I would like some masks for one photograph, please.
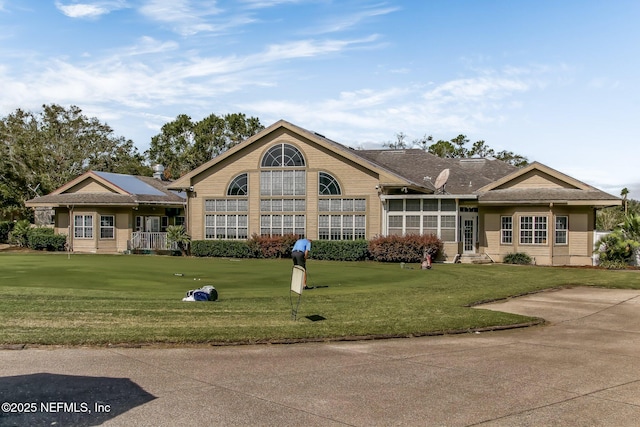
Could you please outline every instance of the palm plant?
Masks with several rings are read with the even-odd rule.
[[[188,252],[191,238],[187,233],[185,227],[180,225],[167,226],[167,240],[169,244],[176,244],[181,252],[182,256],[186,256]]]
[[[626,215],[622,223],[618,224],[614,231],[600,239],[596,244],[597,250],[599,253],[601,264],[614,263],[630,264],[637,263],[638,251],[640,247],[640,214]]]

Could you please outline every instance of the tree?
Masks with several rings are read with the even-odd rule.
[[[161,128],[161,132],[152,138],[150,148],[146,153],[147,158],[153,163],[162,164],[165,168],[165,177],[172,179],[176,179],[197,167],[264,129],[258,118],[248,117],[241,113],[234,113],[220,117],[213,114],[195,123],[189,116],[184,114],[178,115],[174,121],[167,123]]]
[[[390,149],[394,149],[398,150],[407,148],[406,138],[406,134],[402,132],[396,134],[396,141],[393,142],[389,141],[385,143],[383,143],[383,147],[386,147]]]
[[[621,195],[623,199],[624,210],[625,214],[625,216],[628,212],[627,198],[629,193],[629,191],[626,187],[621,190]]]
[[[151,175],[151,170],[143,164],[144,158],[137,151],[132,142],[121,137],[115,137],[111,128],[97,119],[86,117],[77,105],[66,108],[55,104],[43,105],[42,111],[35,113],[19,109],[0,120],[0,196],[1,216],[18,211],[18,216],[24,218],[29,217],[30,210],[24,208],[24,201],[35,196],[48,193],[84,172],[90,169],[112,172],[143,173]]]
[[[465,134],[460,134],[456,137],[448,141],[440,140],[434,143],[431,135],[426,135],[421,138],[417,139],[412,142],[412,146],[416,147],[442,158],[469,158],[473,157],[490,158],[492,157],[510,164],[517,167],[524,167],[529,163],[526,157],[504,150],[496,153],[484,140],[480,140],[473,143],[470,149],[466,147],[470,141]],[[406,148],[405,140],[407,136],[401,132],[396,135],[398,140],[394,143],[387,142],[382,146],[390,148]]]

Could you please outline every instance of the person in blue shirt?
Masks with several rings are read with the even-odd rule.
[[[304,280],[304,288],[308,289],[307,285],[306,264],[306,260],[311,249],[311,239],[302,238],[302,239],[297,240],[293,247],[292,252],[292,258],[294,266],[299,265],[305,269]]]

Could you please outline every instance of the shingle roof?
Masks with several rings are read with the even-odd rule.
[[[56,194],[56,192],[26,201],[26,206],[86,205],[107,205],[134,206],[142,204],[164,204],[173,206],[184,205],[185,197],[173,191],[166,189],[169,182],[161,181],[152,177],[118,174],[92,171],[86,173],[87,177],[94,174],[124,191],[126,194],[103,192],[77,192],[69,193],[63,192]]]
[[[462,159],[442,158],[419,149],[406,149],[402,150],[355,150],[354,154],[363,157],[394,171],[417,185],[430,189],[435,190],[434,184],[439,174],[445,169],[449,169],[449,176],[445,189],[449,194],[471,194],[478,189],[517,170],[517,168],[499,160],[483,159]]]
[[[586,190],[582,189],[564,188],[511,188],[492,190],[484,193],[478,198],[482,202],[492,202],[547,203],[557,203],[586,200],[593,201],[601,201],[608,205],[608,202],[614,202],[618,203],[620,199],[607,193],[594,188]]]

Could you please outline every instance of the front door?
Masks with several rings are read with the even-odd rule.
[[[476,246],[477,224],[477,216],[474,212],[472,215],[464,214],[461,216],[463,253],[466,254],[471,254],[476,253]]]
[[[150,232],[160,232],[160,217],[156,216],[150,216],[146,217],[146,224],[145,231]]]

